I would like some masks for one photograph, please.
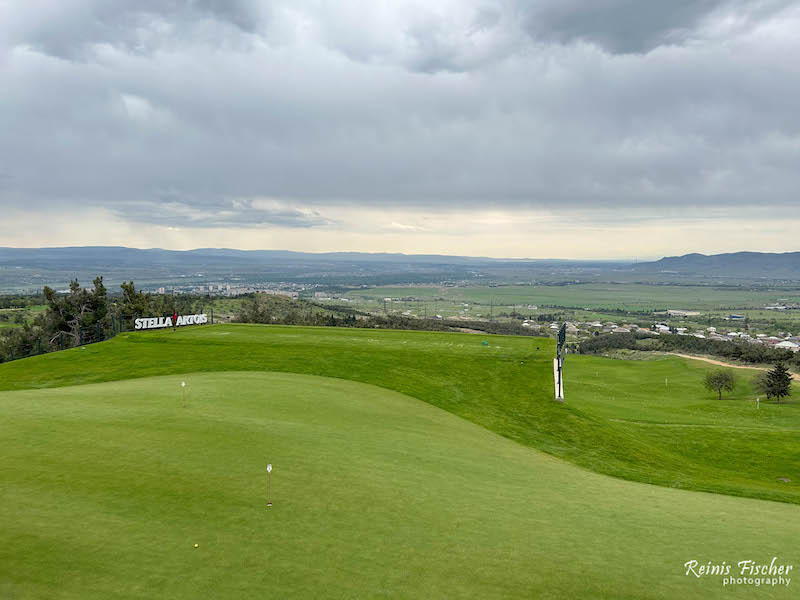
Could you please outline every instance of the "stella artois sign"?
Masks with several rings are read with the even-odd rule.
[[[174,314],[173,316],[163,317],[150,317],[136,318],[134,324],[134,328],[138,330],[164,328],[208,323],[208,318],[206,314],[180,315]]]

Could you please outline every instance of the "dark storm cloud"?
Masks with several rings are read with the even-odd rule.
[[[568,212],[591,208],[657,211],[666,205],[700,213],[715,207],[792,206],[800,183],[800,119],[793,104],[800,93],[799,52],[800,9],[787,3],[734,1],[662,2],[545,0],[541,2],[463,0],[383,2],[223,2],[89,1],[16,3],[0,1],[0,87],[0,198],[5,206],[34,211],[54,206],[102,207],[129,220],[153,223],[178,219],[184,227],[274,225],[317,228],[337,221],[335,206],[524,210],[543,207]]]
[[[738,21],[740,27],[749,25],[770,14],[791,6],[793,0],[681,0],[659,1],[627,0],[544,0],[524,4],[525,28],[537,39],[567,43],[578,40],[595,43],[613,53],[635,53],[646,52],[665,44],[680,44],[697,37],[699,28],[714,18],[728,18]]]
[[[200,29],[204,23],[215,22],[243,32],[253,33],[261,24],[265,10],[258,9],[258,3],[247,0],[194,0],[190,1],[172,0],[74,0],[70,2],[33,2],[27,7],[16,6],[9,10],[9,39],[19,43],[27,44],[46,54],[71,60],[88,59],[87,52],[95,44],[108,44],[122,47],[131,52],[147,53],[157,48],[166,35],[185,35],[191,33],[191,28]]]

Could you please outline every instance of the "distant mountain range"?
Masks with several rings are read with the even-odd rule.
[[[778,253],[738,252],[713,255],[706,255],[695,253],[674,257],[667,257],[657,261],[632,265],[635,271],[645,273],[658,273],[713,277],[741,277],[771,279],[787,279],[800,280],[800,252]]]
[[[102,274],[111,289],[123,281],[132,279],[144,289],[177,286],[183,290],[221,283],[241,285],[287,284],[343,286],[461,282],[508,283],[512,282],[584,280],[615,267],[625,268],[626,264],[600,261],[501,259],[482,257],[343,252],[309,253],[278,250],[244,250],[207,248],[184,251],[119,247],[65,247],[61,248],[0,248],[0,293],[33,293],[46,285],[64,290],[73,278],[85,283]]]
[[[420,254],[344,252],[312,253],[278,250],[242,250],[222,248],[205,248],[182,251],[158,249],[141,249],[118,246],[88,246],[84,247],[24,248],[0,247],[0,265],[12,263],[16,266],[50,266],[58,264],[81,265],[100,265],[112,263],[116,266],[149,263],[163,266],[192,265],[197,266],[221,264],[233,265],[241,263],[256,264],[267,262],[281,264],[298,263],[327,263],[338,262],[361,263],[454,264],[528,263],[562,265],[608,265],[611,261],[597,261],[554,259],[507,259],[499,258]],[[624,264],[619,260],[612,264]]]
[[[0,248],[0,292],[34,291],[46,285],[64,288],[73,277],[87,283],[96,275],[104,275],[111,286],[130,278],[150,288],[173,285],[189,286],[223,282],[250,283],[282,282],[347,286],[402,284],[475,283],[499,285],[517,283],[635,282],[674,283],[698,280],[712,281],[719,278],[735,284],[770,283],[776,280],[800,281],[800,252],[777,254],[750,252],[713,255],[691,254],[649,262],[510,259],[459,256],[345,252],[311,253],[276,250],[246,250],[204,248],[186,251],[90,246],[51,248]]]

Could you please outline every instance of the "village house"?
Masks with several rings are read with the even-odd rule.
[[[800,351],[800,345],[794,342],[788,341],[783,341],[775,344],[775,349],[780,349],[789,350],[793,352],[797,352]]]

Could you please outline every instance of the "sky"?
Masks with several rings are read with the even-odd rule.
[[[0,246],[116,245],[186,249],[199,247],[421,253],[542,258],[649,258],[693,252],[798,251],[800,236],[800,4],[794,0],[301,0],[0,0]]]

